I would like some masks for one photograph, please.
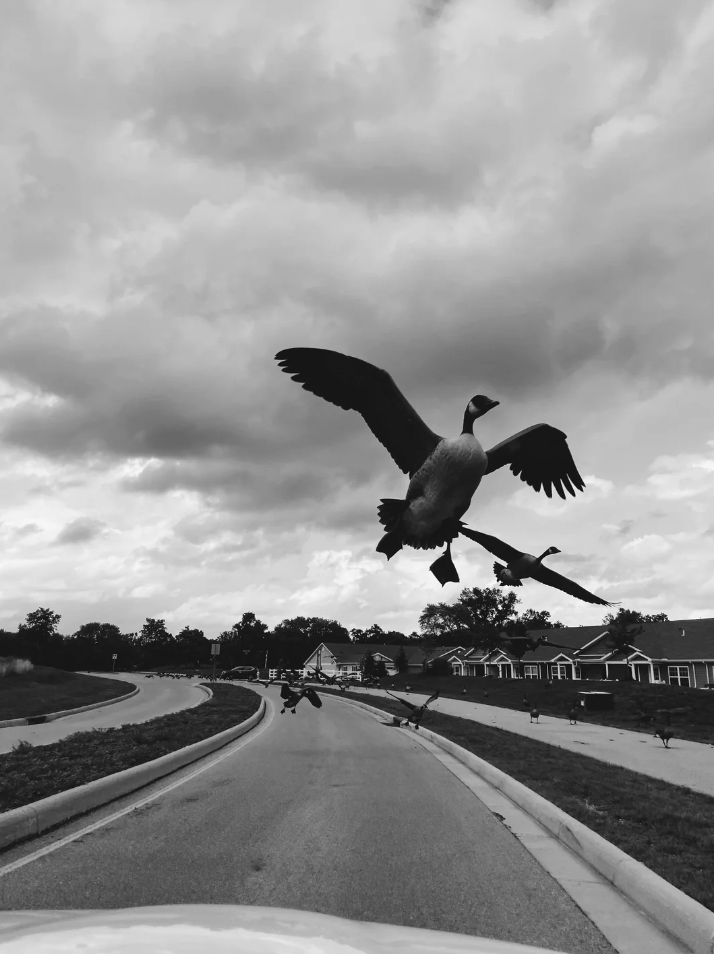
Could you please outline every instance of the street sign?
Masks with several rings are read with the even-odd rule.
[[[219,655],[220,653],[220,643],[212,643],[211,650],[211,655]]]
[[[113,660],[116,660],[118,657],[117,653],[112,655]]]

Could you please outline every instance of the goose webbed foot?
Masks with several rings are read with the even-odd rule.
[[[430,566],[430,570],[441,584],[442,586],[449,582],[460,582],[459,576],[457,572],[451,556],[450,543],[442,555]]]

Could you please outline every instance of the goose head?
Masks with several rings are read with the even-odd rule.
[[[466,413],[474,420],[482,416],[501,403],[491,399],[484,395],[475,395],[469,402]]]
[[[494,407],[498,406],[500,402],[491,399],[484,395],[475,395],[469,402],[464,414],[462,433],[468,433],[473,434],[473,421],[482,416]]]
[[[546,556],[556,554],[562,552],[558,548],[551,546],[546,550],[545,554]]]

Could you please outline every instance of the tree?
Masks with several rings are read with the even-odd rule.
[[[377,675],[377,663],[373,654],[370,652],[364,655],[360,663],[360,668],[363,679],[372,677]]]
[[[374,623],[366,630],[362,634],[361,642],[371,643],[379,645],[384,645],[386,642],[386,635],[383,629],[378,624]]]
[[[559,621],[550,621],[550,611],[538,611],[531,609],[527,609],[518,617],[518,621],[524,624],[527,630],[534,631],[542,629],[561,628],[565,628],[565,624]]]
[[[668,621],[668,617],[665,613],[648,615],[632,610],[620,607],[616,615],[610,613],[605,616],[603,621],[608,627],[607,645],[618,653],[629,653],[632,648],[632,642],[645,630],[641,623]]]
[[[57,629],[61,616],[48,608],[40,608],[27,614],[25,623],[18,624],[18,642],[21,652],[29,656],[32,662],[36,664],[55,665],[62,663],[63,649],[63,641]]]
[[[53,637],[58,635],[57,627],[61,618],[60,614],[55,613],[48,608],[40,608],[27,614],[25,623],[20,623],[17,631],[38,647],[47,644]]]
[[[142,654],[142,659],[146,665],[166,664],[173,661],[176,647],[176,642],[173,636],[166,629],[165,620],[161,619],[147,618],[137,639]]]
[[[385,661],[381,659],[375,662],[375,674],[379,677],[388,677],[388,672]]]
[[[176,637],[176,647],[183,662],[193,664],[197,666],[206,661],[210,653],[210,642],[201,630],[185,626]]]
[[[472,618],[467,608],[460,603],[448,604],[443,602],[436,604],[428,604],[422,612],[419,619],[421,634],[419,641],[421,646],[426,652],[444,644],[445,640],[455,639],[458,641],[460,636],[466,641],[471,638],[471,630]]]
[[[401,645],[394,659],[394,663],[398,673],[404,673],[408,671],[408,658],[403,645]]]

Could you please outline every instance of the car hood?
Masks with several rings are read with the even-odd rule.
[[[542,948],[453,933],[351,920],[328,915],[282,908],[233,905],[168,905],[96,911],[36,911],[0,912],[0,954],[68,954],[81,951],[85,954],[250,954],[390,954],[401,951],[419,954],[555,954]]]

